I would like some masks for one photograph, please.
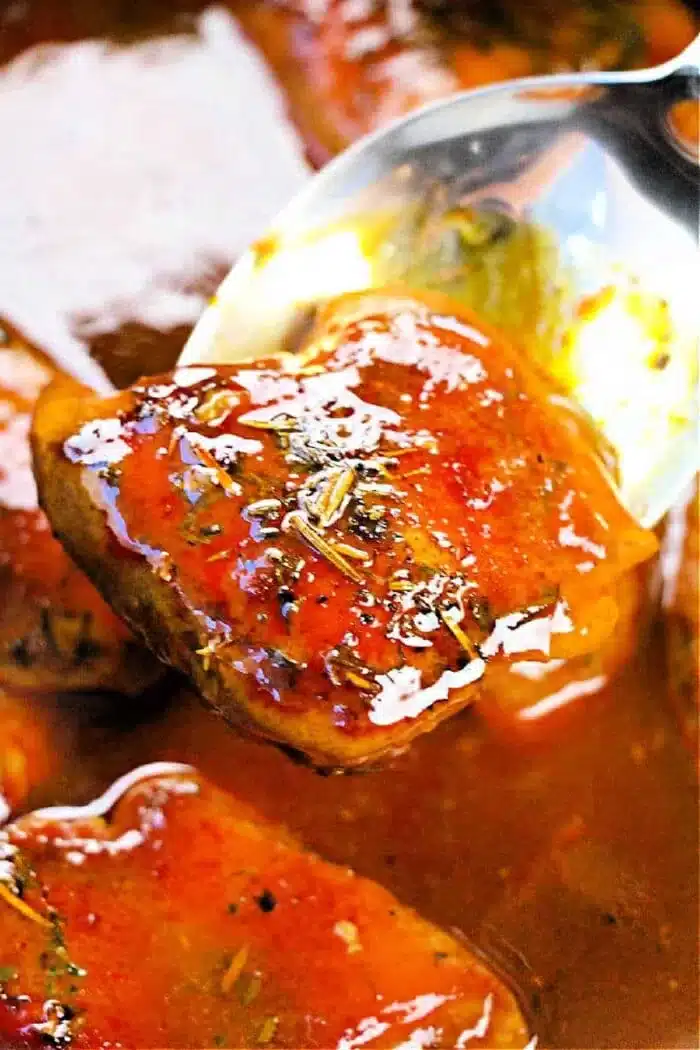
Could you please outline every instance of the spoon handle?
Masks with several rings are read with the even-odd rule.
[[[700,77],[700,33],[675,59],[666,65],[672,66],[676,70],[692,74],[694,72],[696,79],[696,98],[698,93],[697,82],[697,78]]]
[[[696,236],[700,219],[700,161],[698,137],[698,99],[700,95],[700,36],[675,60],[658,69],[659,76],[645,82],[624,79],[607,85],[603,94],[579,113],[579,125],[605,145],[607,152],[617,157],[630,177],[655,203]]]

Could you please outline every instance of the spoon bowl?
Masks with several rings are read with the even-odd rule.
[[[657,523],[699,467],[697,322],[699,190],[697,122],[698,118],[700,37],[675,60],[650,70],[527,78],[453,96],[429,106],[358,142],[314,177],[229,273],[183,349],[179,364],[231,363],[293,347],[316,305],[335,295],[388,285],[445,290],[500,322],[540,357],[560,385],[587,411],[616,453],[621,499],[643,525]]]

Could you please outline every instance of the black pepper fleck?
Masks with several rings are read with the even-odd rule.
[[[88,663],[100,657],[102,653],[102,646],[92,639],[83,637],[79,639],[74,648],[73,656],[75,664],[79,666],[85,663]]]
[[[31,667],[33,660],[29,650],[29,647],[26,639],[21,639],[11,645],[10,652],[12,660],[19,666],[23,668],[27,668]]]
[[[219,524],[212,524],[201,527],[200,534],[203,538],[219,535],[223,532],[223,527]]]
[[[267,889],[265,889],[260,896],[255,898],[257,904],[261,911],[265,913],[270,913],[277,907],[277,901],[272,892]]]

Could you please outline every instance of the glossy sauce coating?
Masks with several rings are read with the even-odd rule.
[[[158,665],[145,653],[52,536],[48,522],[38,506],[36,488],[32,474],[29,431],[32,408],[41,390],[57,372],[47,357],[32,347],[7,325],[0,328],[0,684],[13,689],[52,690],[110,689],[135,694],[159,674]]]
[[[171,367],[206,302],[237,257],[300,187],[308,173],[297,138],[284,121],[283,99],[264,63],[246,40],[228,7],[199,0],[71,0],[31,0],[0,6],[0,77],[0,137],[7,147],[6,163],[0,165],[0,228],[4,237],[0,262],[0,311],[70,370],[76,357],[87,346],[118,386]]]
[[[350,765],[398,747],[464,703],[489,662],[532,654],[552,658],[596,650],[618,616],[610,584],[654,552],[657,543],[622,510],[580,419],[500,338],[469,315],[453,315],[449,302],[397,295],[350,297],[328,307],[303,354],[238,368],[193,368],[142,381],[130,392],[109,400],[67,401],[60,391],[43,399],[35,424],[41,497],[65,543],[119,610],[167,659],[193,675],[202,694],[234,721],[244,718],[260,731],[326,764]],[[85,502],[106,533],[95,543],[79,526]]]
[[[303,851],[286,833],[262,821],[249,806],[212,787],[192,772],[143,778],[114,805],[96,803],[77,814],[30,817],[0,832],[0,908],[5,936],[0,946],[0,1035],[3,1047],[62,1046],[88,1047],[193,1046],[215,1046],[336,1047],[340,1050],[396,1046],[522,1048],[528,1041],[527,1028],[511,994],[464,946],[400,905],[385,889]]]

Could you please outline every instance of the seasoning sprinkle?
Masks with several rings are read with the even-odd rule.
[[[347,947],[348,954],[353,954],[362,951],[362,945],[360,940],[358,927],[352,922],[348,920],[338,920],[333,929],[334,934],[344,941]]]
[[[172,557],[166,552],[162,552],[157,561],[153,563],[152,568],[155,575],[165,582],[168,583],[172,581],[174,574],[174,565]]]
[[[451,632],[461,646],[467,653],[472,660],[480,656],[477,648],[459,624],[453,618],[449,616],[447,611],[440,609],[439,614],[441,619],[445,625]]]
[[[53,924],[46,918],[40,914],[23,900],[8,887],[6,883],[0,881],[0,898],[26,918],[38,924],[47,928],[53,928]]]
[[[209,539],[222,533],[223,529],[221,525],[214,523],[216,524],[205,525],[200,528],[200,536],[206,539]]]
[[[279,1018],[276,1016],[269,1016],[264,1020],[257,1038],[257,1042],[259,1046],[266,1046],[272,1039],[276,1032],[279,1022]]]
[[[389,460],[420,451],[419,447],[413,446],[401,447],[394,449],[386,449],[378,448],[376,454]]]
[[[180,426],[173,427],[167,447],[167,454],[171,456],[178,442],[182,436],[184,428]]]
[[[430,468],[426,465],[424,466],[400,475],[401,480],[407,479],[415,476],[422,475],[431,474]]]
[[[221,990],[224,994],[228,994],[242,973],[248,958],[249,952],[249,946],[244,944],[233,957],[221,981]]]
[[[214,562],[225,559],[225,558],[230,556],[232,552],[230,548],[227,548],[216,553],[207,558],[208,563]]]
[[[255,419],[247,418],[247,414],[239,417],[238,423],[257,429],[283,433],[291,432],[299,428],[297,420],[290,416],[286,415],[282,415],[269,420]]]
[[[279,548],[273,547],[269,547],[265,549],[265,554],[270,560],[280,562],[284,560],[284,554]]]
[[[238,404],[240,399],[236,393],[230,390],[220,390],[209,393],[195,410],[194,414],[199,421],[211,425],[220,425]]]
[[[220,639],[214,638],[203,647],[199,649],[195,650],[196,655],[201,656],[203,669],[206,673],[210,670],[212,656],[216,655],[221,643]]]
[[[238,494],[240,490],[238,485],[218,463],[209,450],[198,444],[195,447],[195,451],[204,466],[212,470],[215,474],[217,482],[224,491],[229,495]]]
[[[347,558],[364,562],[369,563],[372,559],[370,554],[362,549],[343,542],[339,542],[334,545],[334,549],[339,553]]]
[[[391,579],[389,582],[389,590],[394,592],[407,593],[413,590],[415,586],[410,580],[398,579]]]
[[[376,683],[366,678],[352,670],[347,668],[343,668],[343,674],[346,680],[358,688],[371,691],[377,691],[379,687]]]
[[[320,527],[325,528],[332,524],[335,515],[340,510],[345,499],[355,484],[356,474],[352,467],[344,467],[331,477],[328,485],[321,493],[315,505],[314,510],[318,517]]]
[[[262,978],[258,972],[253,974],[245,987],[239,991],[239,996],[242,1006],[248,1006],[256,999],[260,992],[262,987]]]
[[[351,563],[330,544],[303,516],[299,511],[292,511],[285,518],[282,524],[284,530],[291,528],[295,529],[309,545],[313,549],[328,560],[345,575],[355,583],[364,583],[364,578]]]
[[[249,504],[246,508],[247,514],[253,517],[267,517],[276,513],[282,508],[282,502],[278,499],[271,498],[269,499],[262,499]]]
[[[309,377],[323,374],[326,370],[325,365],[315,364],[317,365],[309,364],[295,370],[295,375],[303,377]]]
[[[273,893],[269,889],[265,889],[259,896],[255,898],[256,902],[263,913],[270,913],[277,907],[277,901]]]

